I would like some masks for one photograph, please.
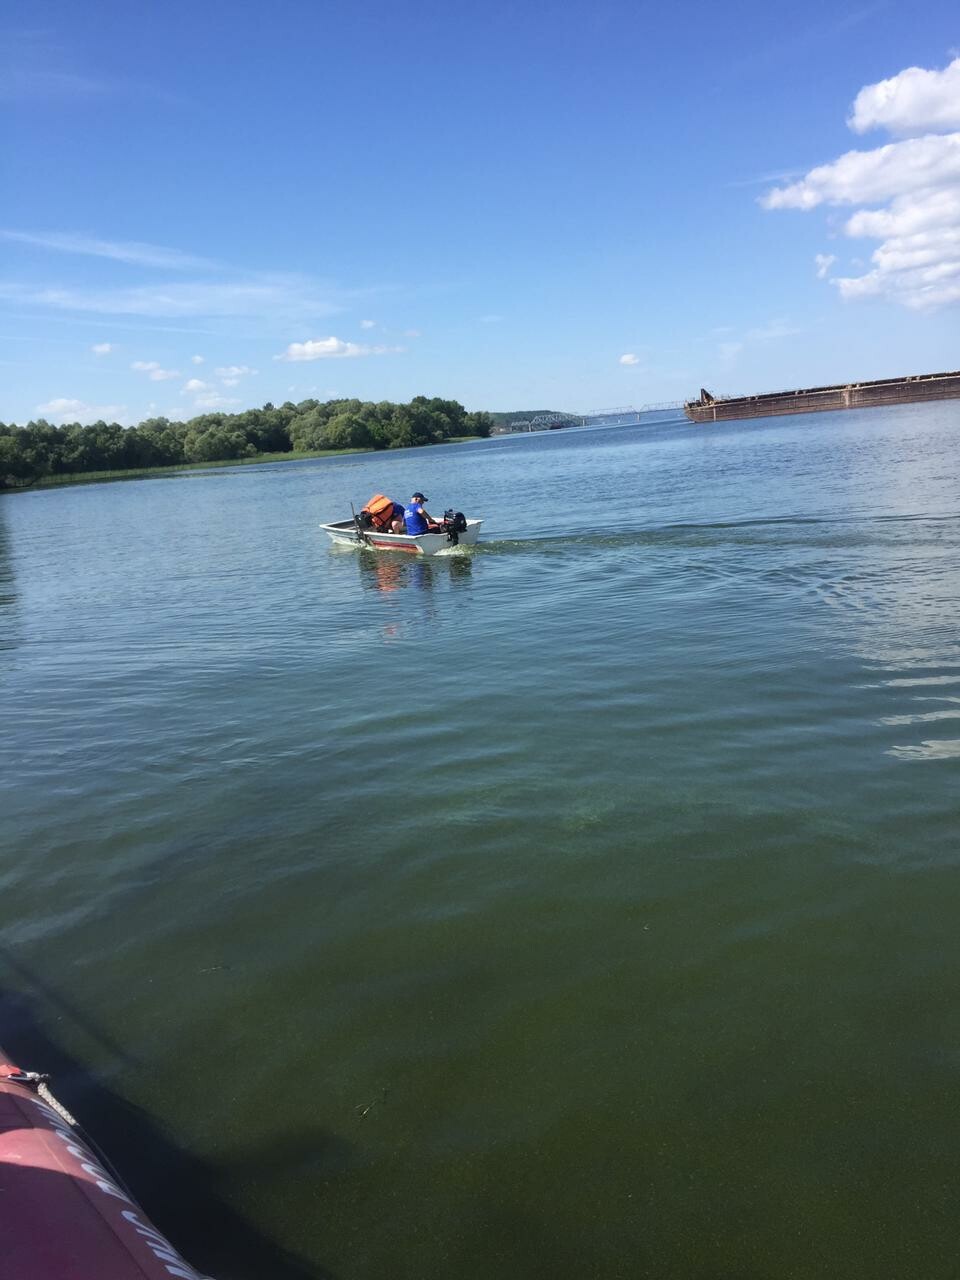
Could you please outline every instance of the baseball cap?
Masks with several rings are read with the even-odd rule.
[[[412,495],[412,499],[418,499],[422,502],[425,502],[429,500],[424,494],[416,490]]]

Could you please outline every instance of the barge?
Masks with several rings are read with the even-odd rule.
[[[691,422],[699,424],[723,421],[855,408],[879,407],[933,400],[960,398],[960,371],[923,375],[917,375],[738,397],[716,397],[703,388],[698,399],[685,403],[684,412]]]

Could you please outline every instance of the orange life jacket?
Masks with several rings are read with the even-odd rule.
[[[384,530],[388,528],[392,519],[395,504],[392,499],[381,494],[375,494],[362,510],[371,516],[371,523],[374,528]]]

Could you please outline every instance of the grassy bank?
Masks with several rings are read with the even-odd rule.
[[[360,453],[373,451],[357,449],[325,450],[324,451],[265,453],[246,458],[180,464],[151,468],[130,469],[54,475],[44,477],[24,488],[40,488],[164,477],[181,473],[269,463],[276,463]],[[11,488],[8,492],[24,491]]]
[[[52,475],[46,476],[29,485],[2,490],[9,493],[22,492],[31,489],[165,477],[181,473],[250,465],[270,464],[311,459],[376,452],[370,449],[339,449],[319,451],[264,453],[245,458],[181,464],[150,468],[114,470]],[[484,437],[470,436],[460,436],[439,442],[445,444],[453,444],[479,440]]]

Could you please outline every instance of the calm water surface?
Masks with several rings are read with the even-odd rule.
[[[720,426],[601,429],[7,496],[0,499],[0,985],[4,992],[2,1040],[30,1067],[59,1066],[59,1087],[185,1254],[222,1278],[392,1280],[640,1276],[684,1280],[957,1276],[960,1037],[960,642],[960,403]],[[415,489],[485,519],[482,544],[469,554],[424,562],[333,549],[317,526],[380,490],[402,497]]]

